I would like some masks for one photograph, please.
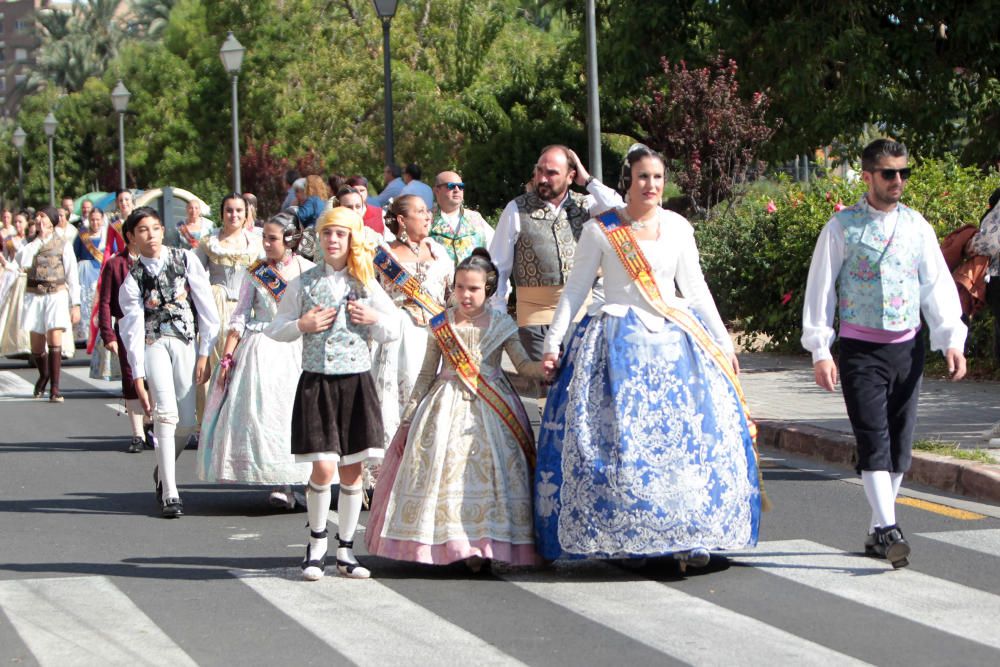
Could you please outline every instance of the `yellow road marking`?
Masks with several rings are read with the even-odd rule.
[[[905,497],[897,497],[897,503],[913,507],[960,520],[978,520],[988,518],[981,514],[915,498]]]

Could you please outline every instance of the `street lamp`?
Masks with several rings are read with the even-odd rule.
[[[58,122],[51,110],[43,122],[44,132],[48,138],[49,174],[50,198],[50,206],[55,207],[54,174],[54,163],[53,142]]]
[[[22,154],[27,135],[23,128],[18,125],[12,136],[12,142],[18,153],[18,209],[23,210],[23,177]]]
[[[234,36],[233,32],[229,31],[227,37],[220,50],[220,56],[226,70],[232,77],[232,121],[233,143],[233,164],[234,192],[241,193],[241,183],[239,153],[238,122],[238,75],[240,71],[244,55],[245,49]]]
[[[591,174],[598,180],[602,180],[602,167],[600,125],[600,106],[598,92],[598,77],[597,56],[595,0],[587,0],[586,7],[587,78],[588,114],[588,135],[589,151],[588,162]]]
[[[386,159],[386,165],[394,165],[394,150],[393,127],[391,82],[390,39],[390,25],[397,8],[398,0],[372,0],[376,11],[382,22],[383,36],[384,68],[385,127]]]
[[[119,116],[119,154],[120,176],[120,189],[124,190],[126,186],[125,153],[124,117],[131,95],[120,79],[111,93],[113,107]]]

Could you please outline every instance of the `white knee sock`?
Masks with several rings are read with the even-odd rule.
[[[126,409],[130,422],[133,438],[144,438],[144,422],[145,414],[138,400],[131,399],[126,401]]]
[[[888,471],[862,471],[862,480],[866,496],[873,512],[874,518],[882,528],[895,524],[895,518],[893,484]]]
[[[338,534],[341,540],[352,541],[359,521],[363,500],[362,485],[350,486],[341,484],[338,500]]]
[[[158,475],[163,488],[163,500],[180,497],[176,486],[175,465],[175,439],[176,425],[160,422],[155,422],[154,431],[157,441],[156,456],[159,469]]]
[[[309,526],[312,532],[320,533],[326,530],[332,494],[330,485],[317,485],[311,479],[306,486],[306,501]],[[323,557],[327,551],[327,538],[315,538],[310,535],[310,554],[313,559],[317,560]]]
[[[904,475],[904,473],[890,473],[890,477],[892,485],[894,499],[898,497],[899,492]]]

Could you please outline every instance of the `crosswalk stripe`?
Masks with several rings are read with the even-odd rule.
[[[107,665],[137,665],[192,666],[197,664],[122,592],[104,576],[52,578],[0,581],[0,602],[16,631],[41,665],[69,666],[102,664]]]
[[[584,581],[575,581],[534,573],[501,574],[501,578],[530,593],[607,627],[684,662],[699,665],[761,665],[786,664],[813,665],[861,665],[868,664],[765,623],[653,581],[639,580],[617,568],[594,562],[584,572],[600,575]],[[719,641],[722,637],[739,637],[739,642]]]
[[[1000,635],[997,631],[996,619],[1000,617],[1000,597],[959,584],[907,569],[893,571],[887,562],[851,554],[807,540],[761,542],[757,551],[733,555],[732,559],[750,564],[756,569],[935,629],[995,648],[1000,648]]]
[[[92,379],[89,375],[89,367],[65,367],[62,373],[70,375],[75,379],[97,390],[117,394],[121,393],[121,380],[106,381],[101,379]]]
[[[303,582],[299,569],[261,572],[232,571],[241,581],[349,660],[360,665],[389,664],[438,664],[519,665],[523,664],[490,644],[374,580],[350,580],[336,576],[328,576],[317,582]]]
[[[0,371],[0,400],[9,401],[14,400],[33,399],[34,385],[13,372],[9,371]]]
[[[940,542],[983,553],[992,556],[1000,555],[1000,529],[975,530],[917,533],[916,535]]]

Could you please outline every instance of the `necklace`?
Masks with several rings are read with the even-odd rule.
[[[648,219],[635,219],[628,213],[627,208],[620,209],[623,216],[630,224],[633,229],[640,230],[646,229],[655,218],[656,216],[655,208],[652,214]]]

